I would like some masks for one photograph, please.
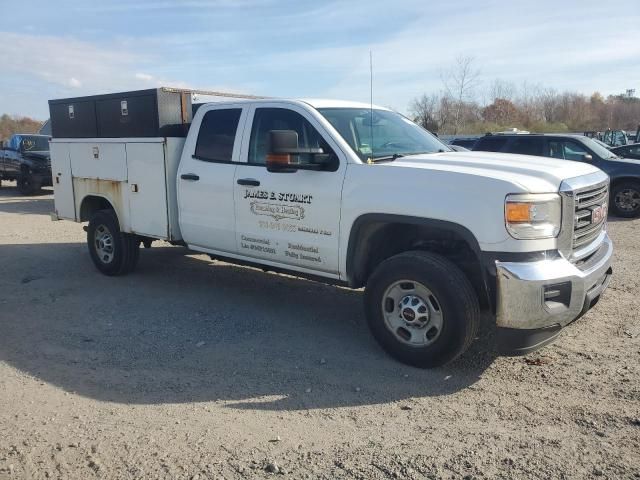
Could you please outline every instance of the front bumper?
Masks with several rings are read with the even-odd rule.
[[[497,289],[496,304],[496,322],[499,329],[499,342],[503,352],[521,354],[534,350],[552,341],[564,326],[578,318],[595,305],[608,285],[612,271],[611,267],[613,248],[610,238],[605,232],[601,246],[587,259],[575,265],[561,256],[553,259],[528,262],[496,262]]]

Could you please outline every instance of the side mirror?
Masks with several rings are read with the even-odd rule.
[[[582,158],[583,158],[584,161],[589,162],[593,161],[593,156],[589,154],[584,154]]]
[[[298,142],[298,133],[292,130],[273,130],[269,132],[270,138],[270,149],[266,159],[266,164],[268,172],[290,173],[300,169],[317,170],[322,168],[322,163],[307,165],[300,165],[296,156],[300,154],[305,154],[320,155],[325,153],[322,148],[300,148]]]

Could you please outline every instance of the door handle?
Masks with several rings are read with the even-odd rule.
[[[237,182],[238,185],[249,186],[260,186],[260,181],[254,179],[246,178],[244,179],[238,179]]]
[[[198,181],[199,180],[199,176],[195,174],[189,173],[187,174],[181,174],[181,179],[194,181]]]

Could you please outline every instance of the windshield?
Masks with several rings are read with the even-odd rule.
[[[584,136],[583,141],[595,154],[604,159],[619,158],[615,154],[592,139]]]
[[[370,158],[374,159],[396,155],[408,155],[420,153],[433,153],[445,151],[451,151],[451,149],[427,131],[401,115],[390,111],[376,109],[374,110],[358,108],[324,108],[318,110],[331,124],[351,147],[361,160],[366,161]]]
[[[49,151],[49,138],[46,136],[22,136],[21,139],[20,148],[22,152],[31,151]]]

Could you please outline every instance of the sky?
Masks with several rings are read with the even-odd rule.
[[[477,95],[495,79],[585,93],[617,94],[634,87],[640,94],[640,4],[638,0],[618,0],[614,5],[604,1],[574,0],[495,1],[489,0],[336,0],[318,1],[296,0],[81,0],[61,1],[1,0],[4,21],[0,24],[0,112],[47,119],[49,99],[170,86],[298,98],[334,98],[369,102],[370,91],[369,52],[373,55],[374,103],[407,112],[412,99],[424,93],[435,93],[443,89],[443,78],[459,56],[471,56],[480,74]]]

